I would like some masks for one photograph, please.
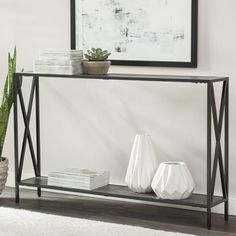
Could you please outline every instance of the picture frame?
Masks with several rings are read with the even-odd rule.
[[[94,4],[85,3],[84,0],[70,0],[71,32],[71,49],[82,49],[86,51],[92,47],[102,47],[102,49],[107,49],[113,53],[111,59],[112,65],[147,66],[174,67],[186,67],[197,68],[197,63],[198,12],[198,0],[160,0],[150,1],[154,4],[146,7],[148,1],[140,0],[137,2],[121,0],[91,0]],[[100,41],[101,46],[95,44],[91,46],[91,34],[96,35],[96,41]],[[145,33],[141,26],[145,23],[149,22],[149,27],[145,27]],[[123,27],[125,27],[132,32],[127,37],[127,32],[124,32]],[[96,7],[96,1],[99,1],[99,4],[104,3],[104,6],[99,6],[99,11]],[[126,46],[123,48],[114,46],[118,42]],[[153,22],[155,23],[150,23],[154,16],[158,19]],[[164,7],[158,10],[153,8],[159,6]],[[140,16],[137,16],[137,11],[140,11]],[[80,10],[83,3],[86,5]],[[136,20],[136,25],[131,22]],[[140,7],[136,6],[139,1]],[[175,5],[174,1],[179,3]],[[178,10],[176,6],[181,7]],[[115,29],[114,34],[112,29]],[[111,3],[111,6],[107,3]]]

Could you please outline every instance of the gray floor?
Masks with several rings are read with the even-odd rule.
[[[212,230],[208,231],[205,227],[205,212],[197,212],[189,210],[177,209],[141,204],[133,203],[129,203],[121,201],[108,200],[93,198],[83,196],[63,195],[65,194],[43,192],[41,198],[38,198],[35,191],[31,190],[25,190],[21,189],[21,200],[20,204],[15,204],[14,199],[14,188],[7,188],[0,197],[0,206],[30,210],[44,213],[89,219],[115,223],[132,225],[145,227],[149,228],[176,232],[189,233],[199,235],[210,235],[219,236],[223,235],[230,236],[236,235],[236,217],[230,217],[229,222],[225,222],[222,215],[216,214],[213,215],[212,224]]]

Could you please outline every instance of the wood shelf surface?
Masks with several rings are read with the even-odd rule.
[[[19,184],[23,186],[38,187],[57,190],[63,191],[67,191],[81,193],[96,195],[121,198],[153,202],[171,204],[205,208],[207,207],[207,196],[203,194],[192,194],[191,198],[180,200],[174,200],[158,199],[154,193],[149,193],[145,194],[141,193],[135,193],[130,190],[127,186],[116,185],[110,184],[106,186],[92,190],[88,190],[69,188],[64,187],[52,186],[48,185],[48,177],[36,177],[23,180]],[[218,205],[226,200],[221,196],[214,196],[212,206]]]

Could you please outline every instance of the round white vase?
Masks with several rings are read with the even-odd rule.
[[[194,182],[191,174],[187,166],[184,162],[165,162],[161,163],[154,177],[151,185],[154,192],[156,193],[157,197],[164,199],[177,200],[189,198],[192,193],[195,187],[195,183]]]
[[[133,146],[127,171],[125,179],[125,181],[128,186],[132,191],[140,193],[144,193],[151,192],[152,190],[151,186],[152,180],[155,174],[158,167],[158,163],[152,144],[151,139],[149,135],[142,134],[138,134],[135,138]]]

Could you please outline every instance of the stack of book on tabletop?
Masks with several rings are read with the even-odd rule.
[[[34,71],[35,73],[56,74],[67,74],[65,75],[82,74],[83,72],[82,65],[83,55],[83,51],[81,50],[69,50],[65,51],[51,50],[41,50],[39,54],[39,58],[35,59],[34,64]]]
[[[97,171],[87,170],[85,169],[81,170],[74,168],[68,168],[63,170],[50,172],[48,175],[48,185],[55,186],[71,188],[76,189],[92,190],[109,184],[109,171]]]

